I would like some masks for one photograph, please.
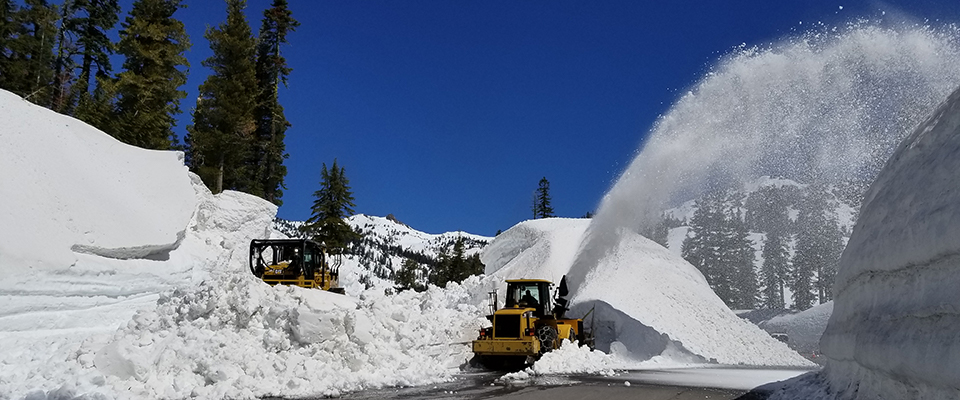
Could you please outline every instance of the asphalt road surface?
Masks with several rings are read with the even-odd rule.
[[[764,397],[750,392],[751,388],[792,377],[808,371],[804,370],[779,370],[720,368],[624,371],[612,377],[585,375],[535,377],[529,380],[508,382],[497,380],[503,374],[487,372],[470,372],[461,374],[453,381],[430,386],[373,390],[343,395],[342,399],[366,400],[381,399],[445,399],[456,400],[479,399],[569,400],[593,400],[644,399],[654,400],[721,399],[753,400]]]

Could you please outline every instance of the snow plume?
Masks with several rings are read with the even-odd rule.
[[[643,149],[604,198],[569,277],[572,291],[581,286],[602,258],[614,250],[620,241],[619,228],[642,232],[657,223],[662,211],[707,189],[739,185],[767,174],[800,181],[830,183],[853,182],[866,186],[901,139],[960,82],[960,48],[960,33],[955,27],[937,28],[914,26],[889,28],[870,23],[857,23],[843,28],[814,31],[766,48],[736,48],[659,119],[646,140]]]
[[[736,316],[713,292],[696,268],[664,248],[636,233],[625,230],[617,233],[621,239],[615,251],[603,259],[578,292],[569,299],[573,305],[567,315],[579,318],[590,313],[585,320],[586,328],[595,334],[597,349],[615,356],[618,365],[627,368],[640,366],[652,362],[663,364],[693,364],[712,363],[742,365],[808,366],[812,364],[752,324]],[[485,249],[482,258],[491,277],[529,278],[542,277],[556,281],[570,270],[578,245],[591,221],[584,219],[543,219],[524,222],[502,233]]]
[[[867,193],[861,215],[841,260],[835,287],[835,307],[821,342],[827,360],[826,375],[833,391],[852,398],[900,398],[955,399],[960,397],[960,313],[960,298],[957,294],[960,277],[960,172],[960,91],[957,90],[899,146]]]

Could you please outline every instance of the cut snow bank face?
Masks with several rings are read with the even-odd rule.
[[[960,297],[956,294],[960,283],[960,131],[960,93],[958,89],[899,146],[867,193],[860,217],[841,260],[836,282],[834,311],[821,341],[821,347],[828,358],[826,372],[830,384],[836,392],[860,398],[960,398]]]
[[[90,253],[118,259],[139,258],[162,258],[183,239],[184,231],[196,207],[193,189],[182,160],[182,153],[165,151],[149,151],[124,144],[82,122],[31,104],[6,91],[0,91],[0,115],[4,116],[0,136],[0,174],[0,197],[3,201],[0,217],[0,268],[6,275],[11,271],[65,270],[77,261],[76,253]]]
[[[692,363],[710,362],[723,364],[803,366],[811,364],[784,344],[774,339],[754,325],[736,316],[711,290],[700,272],[684,260],[644,237],[625,230],[615,251],[603,258],[571,300],[573,306],[568,315],[579,317],[593,310],[584,323],[595,332],[598,349],[612,353],[621,361],[630,359],[635,364],[657,358],[657,362]],[[499,235],[484,251],[482,259],[487,266],[487,273],[498,278],[545,278],[556,282],[569,271],[590,221],[585,219],[544,219],[524,222]]]

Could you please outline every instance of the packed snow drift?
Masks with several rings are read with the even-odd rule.
[[[635,233],[625,231],[620,233],[622,239],[616,251],[601,260],[596,270],[571,298],[573,306],[569,315],[579,317],[594,309],[584,323],[595,332],[598,349],[613,353],[620,361],[631,360],[637,366],[656,357],[662,362],[664,358],[678,364],[716,363],[737,365],[804,366],[812,364],[756,326],[736,316],[711,290],[700,272],[696,268],[661,246]],[[482,254],[487,273],[494,277],[531,278],[540,277],[556,281],[569,271],[590,221],[585,219],[549,219],[524,222],[501,234]]]
[[[957,90],[899,146],[867,193],[861,215],[841,260],[835,287],[835,307],[821,342],[824,354],[828,357],[826,375],[832,388],[843,395],[858,398],[902,398],[955,399],[960,397],[960,299],[956,292],[960,284],[960,166],[960,90]]]
[[[181,153],[144,150],[121,143],[83,123],[36,106],[0,90],[0,109],[6,125],[0,130],[0,170],[4,171],[0,192],[6,200],[0,214],[0,269],[4,274],[0,282],[0,398],[71,398],[78,396],[117,398],[249,398],[269,396],[297,397],[331,395],[372,387],[425,384],[449,379],[471,355],[467,344],[484,320],[471,286],[479,286],[479,278],[421,293],[408,291],[387,297],[382,288],[367,291],[353,283],[353,297],[289,287],[271,287],[253,277],[247,266],[249,240],[277,235],[272,226],[277,207],[256,197],[228,191],[215,196],[183,166]]]

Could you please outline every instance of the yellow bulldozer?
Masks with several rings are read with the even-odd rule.
[[[328,262],[327,255],[322,244],[306,239],[253,239],[250,245],[250,269],[254,275],[271,285],[281,284],[286,285],[294,285],[306,288],[315,288],[343,294],[344,290],[339,285],[339,267],[341,263],[341,258],[335,257],[332,267]]]
[[[563,341],[576,341],[581,345],[593,346],[593,335],[584,329],[584,318],[566,318],[568,289],[565,275],[561,280],[556,297],[551,296],[552,282],[541,279],[514,279],[506,280],[507,288],[504,307],[498,308],[498,295],[496,291],[490,293],[491,305],[491,314],[487,316],[493,326],[480,329],[478,338],[471,343],[475,357],[473,363],[491,369],[503,370],[518,369],[533,362],[546,352],[560,347]]]

